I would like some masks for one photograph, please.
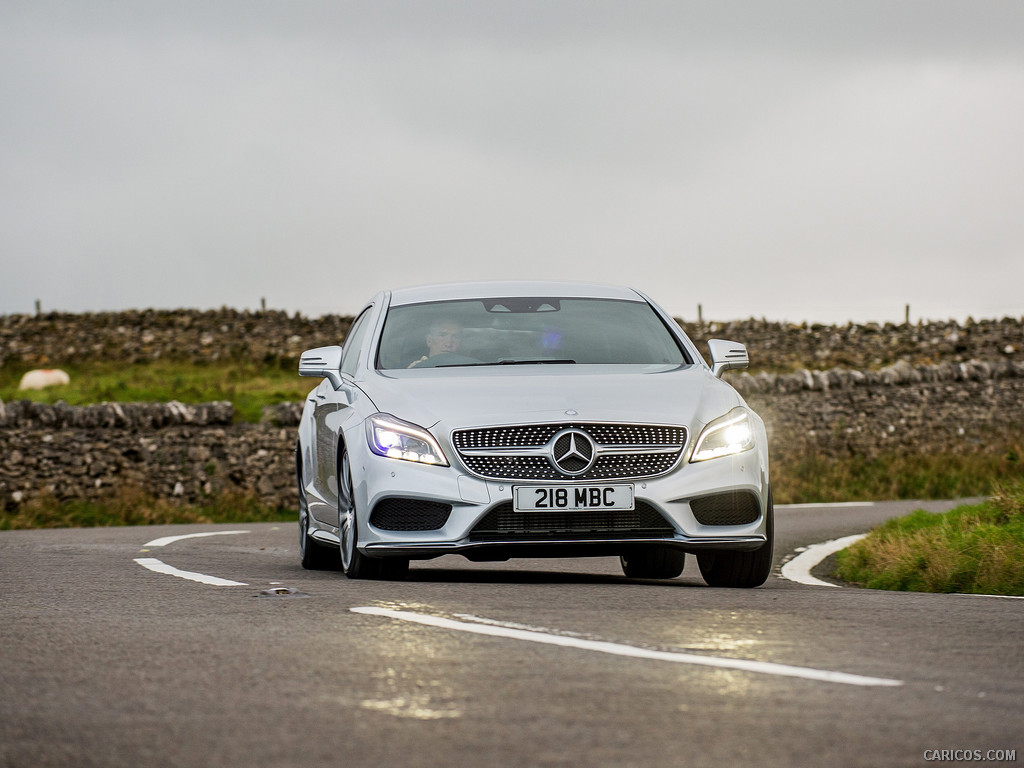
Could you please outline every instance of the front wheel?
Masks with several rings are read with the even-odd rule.
[[[358,550],[358,529],[349,456],[346,449],[342,449],[338,481],[339,517],[339,533],[342,570],[349,579],[384,579],[395,580],[404,578],[408,571],[409,563],[408,558],[370,558]]]
[[[701,574],[707,584],[713,587],[742,588],[751,588],[759,586],[766,581],[771,571],[773,551],[774,529],[774,516],[772,495],[769,490],[767,507],[765,511],[767,540],[759,549],[749,551],[711,550],[699,552],[697,558]]]

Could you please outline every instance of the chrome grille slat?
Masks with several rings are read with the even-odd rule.
[[[535,481],[567,480],[582,481],[647,478],[666,473],[673,468],[681,456],[687,440],[686,427],[667,425],[584,423],[566,423],[534,424],[459,430],[452,433],[452,442],[461,459],[472,473],[488,479]],[[591,437],[596,447],[596,457],[592,467],[582,474],[569,475],[558,470],[552,463],[549,444],[556,435],[567,429],[581,430]]]

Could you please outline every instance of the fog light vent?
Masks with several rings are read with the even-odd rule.
[[[735,491],[706,496],[691,500],[690,507],[698,523],[711,526],[740,525],[752,523],[758,519],[761,513],[757,497],[754,493],[747,491]]]
[[[451,505],[424,500],[403,498],[388,498],[377,503],[373,510],[369,521],[371,525],[381,530],[402,531],[437,530],[445,526],[452,509]]]

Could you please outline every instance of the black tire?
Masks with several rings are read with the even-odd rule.
[[[315,541],[308,533],[308,517],[300,517],[300,560],[302,567],[308,570],[338,570],[340,565],[338,552],[336,548],[323,545]]]
[[[762,585],[771,573],[774,539],[774,515],[772,495],[769,491],[767,508],[765,512],[767,541],[758,549],[751,551],[711,550],[698,553],[697,558],[701,574],[707,584],[712,587],[737,588],[753,588]]]
[[[683,571],[685,564],[685,552],[667,546],[652,545],[635,548],[620,556],[620,564],[625,575],[630,578],[669,579],[678,577]]]
[[[302,567],[308,570],[337,570],[340,566],[338,551],[334,548],[317,542],[309,533],[309,514],[308,505],[302,485],[301,478],[301,454],[297,454],[297,480],[299,504],[299,538],[300,560]]]
[[[407,574],[409,566],[409,558],[373,558],[365,555],[358,548],[358,535],[357,510],[354,500],[350,461],[346,449],[342,446],[339,464],[338,488],[339,518],[340,560],[341,569],[349,579],[375,579],[398,580],[404,578]]]

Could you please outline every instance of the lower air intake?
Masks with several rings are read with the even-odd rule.
[[[636,509],[629,511],[531,512],[515,512],[510,502],[497,506],[481,519],[469,535],[470,541],[542,541],[546,539],[604,539],[615,540],[627,538],[671,538],[675,530],[653,506],[637,501]]]
[[[452,510],[451,506],[443,503],[403,498],[389,498],[378,502],[372,511],[369,523],[380,530],[404,531],[436,530],[442,528],[446,523]]]
[[[716,526],[741,525],[755,522],[760,516],[761,512],[759,503],[756,495],[748,491],[737,491],[706,496],[692,500],[689,504],[697,522],[703,525]]]

